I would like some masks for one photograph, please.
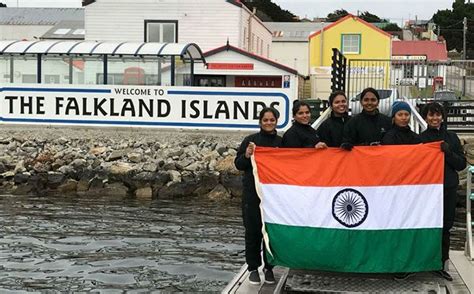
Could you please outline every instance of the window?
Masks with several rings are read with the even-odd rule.
[[[178,21],[160,20],[145,20],[145,42],[173,43],[178,43]]]
[[[414,76],[414,64],[405,64],[404,67],[403,77],[406,78],[411,78],[411,80]]]
[[[361,35],[359,34],[350,34],[344,35],[343,33],[342,38],[342,44],[341,49],[342,47],[342,53],[345,54],[349,53],[350,54],[360,54]]]

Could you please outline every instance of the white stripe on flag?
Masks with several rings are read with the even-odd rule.
[[[332,211],[333,199],[339,191],[349,188],[357,190],[365,197],[368,207],[368,213],[366,219],[358,226],[350,229],[367,230],[429,228],[441,228],[443,221],[443,184],[392,186],[360,187],[308,187],[273,184],[260,184],[263,195],[262,201],[264,221],[268,223],[296,226],[327,228],[337,228],[342,229],[346,228],[333,217]]]

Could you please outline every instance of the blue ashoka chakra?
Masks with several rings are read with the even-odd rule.
[[[340,191],[336,194],[333,200],[332,207],[332,213],[334,218],[341,224],[346,227],[356,227],[364,222],[368,214],[368,204],[365,198],[359,191],[352,189],[348,188]]]

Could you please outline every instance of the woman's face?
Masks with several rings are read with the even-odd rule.
[[[427,116],[425,119],[425,120],[430,128],[438,128],[440,127],[443,120],[442,115],[439,113],[428,112]]]
[[[277,122],[277,120],[273,113],[269,111],[267,111],[263,116],[262,120],[260,122],[260,126],[263,131],[270,133],[274,132],[276,128]]]
[[[332,104],[331,106],[333,111],[338,114],[344,114],[347,110],[347,99],[342,95],[337,95],[334,99]]]
[[[361,103],[364,110],[369,113],[374,111],[377,109],[379,102],[377,98],[374,93],[370,92],[367,92],[361,100]]]
[[[299,110],[297,112],[294,116],[295,121],[301,124],[309,124],[311,119],[311,115],[310,110],[307,106],[300,106]]]
[[[399,110],[395,115],[393,119],[395,125],[400,127],[404,127],[408,126],[410,119],[410,114],[408,111],[404,110]]]

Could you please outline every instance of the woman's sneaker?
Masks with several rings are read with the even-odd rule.
[[[447,271],[443,270],[440,270],[433,272],[438,276],[448,281],[453,281],[453,278],[452,277]]]
[[[404,273],[399,273],[395,274],[394,279],[400,281],[408,279],[410,277],[415,275],[415,273],[411,272],[408,272]]]
[[[261,282],[260,276],[258,272],[258,270],[252,270],[254,271],[250,271],[249,278],[249,283],[255,285],[259,285]]]
[[[272,270],[270,269],[264,269],[265,283],[270,284],[274,284],[275,282],[275,278]]]

